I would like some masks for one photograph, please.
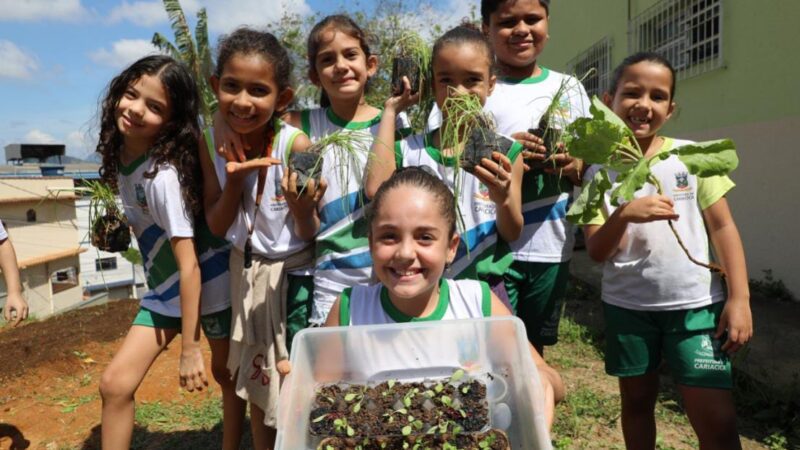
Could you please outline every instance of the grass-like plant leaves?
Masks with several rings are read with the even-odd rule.
[[[611,204],[616,205],[633,200],[634,194],[648,182],[656,186],[658,194],[664,194],[660,182],[652,175],[651,168],[655,163],[675,155],[685,164],[689,172],[699,177],[726,175],[737,167],[738,159],[733,141],[727,139],[689,144],[649,157],[645,157],[633,134],[623,121],[595,96],[591,108],[592,118],[579,118],[567,128],[566,142],[572,156],[580,158],[588,163],[604,165],[584,188],[567,213],[567,219],[576,224],[585,224],[602,209],[604,194],[613,187],[607,170],[614,170],[618,174],[616,180],[619,184],[611,193]],[[704,264],[691,256],[671,221],[667,221],[679,244],[692,262],[725,276],[723,268],[716,264]]]

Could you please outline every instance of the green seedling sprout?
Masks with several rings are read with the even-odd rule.
[[[457,369],[459,370],[454,371],[450,378],[450,382],[456,382],[462,379],[466,372],[462,369]]]
[[[332,157],[335,162],[335,178],[341,189],[340,195],[345,211],[349,211],[350,207],[346,200],[348,192],[348,181],[352,175],[358,178],[359,184],[363,184],[363,177],[365,166],[358,158],[363,155],[371,156],[370,150],[371,136],[359,130],[351,130],[343,129],[330,134],[314,142],[305,152],[318,155],[310,173],[320,173],[324,157]],[[362,195],[359,191],[359,204],[363,206],[366,202]],[[298,192],[301,196],[308,184],[307,181]],[[288,165],[289,161],[287,155],[287,160],[283,162]]]
[[[484,449],[489,449],[496,440],[497,438],[495,434],[490,434],[490,435],[483,439],[479,442],[479,448]]]
[[[127,225],[127,219],[120,209],[116,202],[116,195],[112,188],[100,180],[84,180],[85,188],[77,188],[84,192],[88,192],[90,197],[89,202],[89,227],[90,239],[93,245],[99,248],[105,248],[104,243],[107,243],[107,236],[110,230],[107,226],[114,220],[118,221],[122,224],[123,234],[127,234],[127,239],[130,243],[129,229]]]
[[[566,137],[568,147],[573,156],[583,159],[586,163],[603,165],[573,204],[567,214],[568,220],[583,226],[602,209],[605,193],[613,187],[607,170],[613,170],[618,173],[617,180],[620,184],[611,193],[611,203],[616,206],[632,200],[636,191],[649,182],[655,186],[659,194],[663,194],[663,187],[651,171],[651,167],[659,161],[675,155],[685,164],[690,173],[702,177],[726,175],[739,165],[734,143],[727,139],[689,144],[647,157],[639,146],[632,132],[625,123],[595,96],[591,108],[592,118],[580,118],[568,126]],[[691,262],[719,273],[723,278],[727,275],[722,267],[714,263],[706,264],[692,257],[670,219],[668,224],[678,243]]]
[[[419,101],[417,106],[411,116],[412,123],[416,128],[421,129],[427,119],[433,104],[432,77],[432,69],[431,65],[432,57],[432,53],[430,45],[417,33],[410,30],[405,30],[397,40],[395,46],[395,57],[400,58],[409,58],[419,70],[419,78],[418,82],[419,90]],[[400,94],[395,91],[394,94]]]

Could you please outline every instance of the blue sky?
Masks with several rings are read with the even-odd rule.
[[[94,150],[97,131],[94,121],[100,96],[108,81],[130,62],[153,51],[149,43],[154,32],[158,31],[171,39],[172,34],[161,0],[0,0],[0,130],[0,149],[11,143],[62,143],[67,145],[67,154],[83,158]],[[193,27],[196,10],[203,7],[207,8],[212,42],[219,36],[243,24],[262,27],[278,19],[287,11],[307,15],[317,12],[328,13],[342,9],[340,0],[180,0]],[[429,17],[428,23],[442,23],[442,14],[455,22],[468,14],[471,2],[455,0],[433,2],[440,11],[423,11],[417,1],[407,1],[411,21]],[[375,0],[363,0],[358,7],[369,9],[374,7]],[[4,153],[0,153],[0,164],[4,161]]]

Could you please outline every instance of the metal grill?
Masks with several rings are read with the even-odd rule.
[[[723,0],[662,0],[633,19],[629,23],[629,49],[632,53],[642,51],[650,51],[658,53],[667,58],[673,65],[678,73],[678,78],[683,79],[692,77],[719,68],[723,66],[722,25]]]
[[[567,67],[578,78],[585,77],[582,81],[584,87],[587,93],[590,98],[595,95],[600,96],[608,89],[611,66],[611,52],[612,40],[606,36],[585,50],[567,63]],[[595,69],[590,74],[586,75],[591,69]]]

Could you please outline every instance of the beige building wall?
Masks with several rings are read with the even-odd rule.
[[[800,254],[800,241],[794,238],[794,230],[800,222],[797,206],[800,187],[798,172],[800,165],[800,150],[797,143],[797,132],[800,128],[800,116],[759,123],[750,123],[689,133],[680,135],[695,140],[706,140],[717,139],[722,136],[732,138],[736,144],[740,162],[739,168],[730,175],[737,186],[728,196],[733,215],[742,236],[746,254],[750,278],[763,279],[765,270],[771,270],[775,278],[782,280],[796,296],[800,298],[800,276],[797,259]]]
[[[71,190],[74,182],[69,177],[48,177],[14,178],[0,178],[0,217],[4,222],[15,249],[25,296],[30,306],[30,313],[39,319],[80,303],[83,297],[79,281],[80,265],[78,255],[84,250],[80,249],[75,207],[75,195]],[[0,292],[5,293],[5,284],[3,279],[0,283]]]

